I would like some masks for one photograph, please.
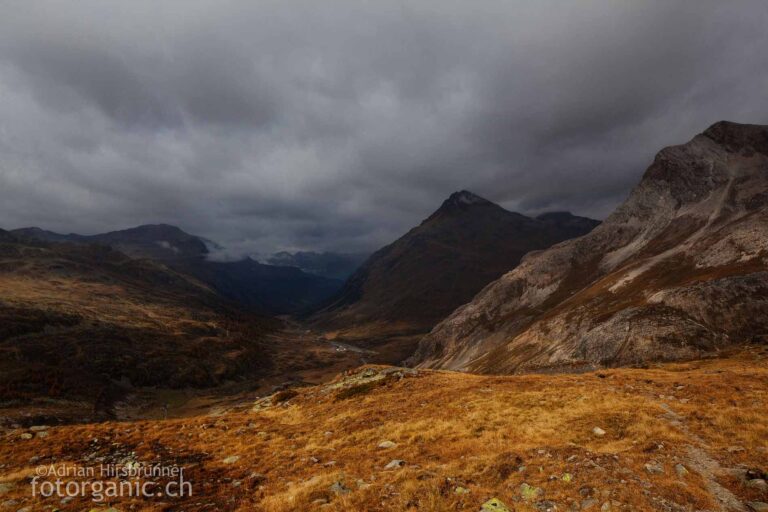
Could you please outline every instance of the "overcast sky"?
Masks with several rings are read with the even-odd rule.
[[[232,1],[156,0],[52,2],[0,0],[0,227],[37,226],[63,232],[93,233],[162,221],[221,242],[234,251],[268,252],[289,249],[356,251],[374,249],[393,240],[425,217],[455,190],[468,189],[524,214],[558,209],[602,218],[625,197],[661,146],[684,142],[719,119],[768,124],[768,1],[462,1]]]

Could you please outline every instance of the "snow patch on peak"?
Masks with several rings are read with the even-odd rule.
[[[488,203],[488,201],[468,191],[462,190],[454,193],[449,197],[449,201],[455,204],[461,204],[468,205],[477,204]]]

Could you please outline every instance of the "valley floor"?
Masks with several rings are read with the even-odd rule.
[[[765,481],[768,462],[768,348],[755,345],[716,359],[654,365],[646,369],[613,369],[590,373],[562,375],[489,376],[368,366],[349,371],[326,384],[284,390],[254,403],[223,408],[214,414],[164,420],[121,421],[96,424],[5,429],[0,435],[0,510],[121,510],[300,511],[481,510],[540,510],[629,510],[633,511],[758,510],[768,498]],[[166,495],[147,498],[113,497],[96,504],[87,497],[64,498],[39,496],[40,482],[57,478],[47,475],[34,481],[39,495],[32,498],[33,482],[38,467],[89,467],[139,463],[182,467],[193,496],[169,499]],[[64,481],[83,480],[69,475]]]

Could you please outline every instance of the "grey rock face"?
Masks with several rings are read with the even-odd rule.
[[[719,122],[685,144],[662,149],[624,204],[591,233],[526,256],[518,267],[486,287],[474,300],[456,310],[421,341],[410,363],[424,367],[459,369],[493,373],[581,369],[694,357],[729,344],[747,341],[768,331],[768,127]]]

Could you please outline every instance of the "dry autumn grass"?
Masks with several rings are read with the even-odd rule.
[[[416,510],[420,511],[479,510],[483,503],[496,496],[512,510],[632,510],[724,510],[729,501],[766,501],[767,496],[745,485],[744,470],[767,470],[768,350],[764,347],[750,347],[724,358],[660,365],[647,369],[615,369],[572,375],[485,376],[429,371],[379,378],[383,367],[369,367],[340,377],[333,383],[280,393],[254,407],[236,407],[224,414],[163,421],[115,422],[89,425],[49,427],[45,438],[22,439],[25,429],[5,430],[0,447],[0,500],[15,500],[15,508],[88,510],[96,505],[83,498],[62,505],[59,499],[31,500],[29,480],[38,464],[83,465],[130,460],[181,465],[193,486],[193,495],[180,501],[118,498],[100,506],[125,510],[224,510],[280,512],[311,510],[356,511]],[[399,468],[384,469],[392,459],[405,461]],[[378,448],[383,441],[391,441],[395,447]],[[601,437],[593,432],[595,426],[606,431]]]

